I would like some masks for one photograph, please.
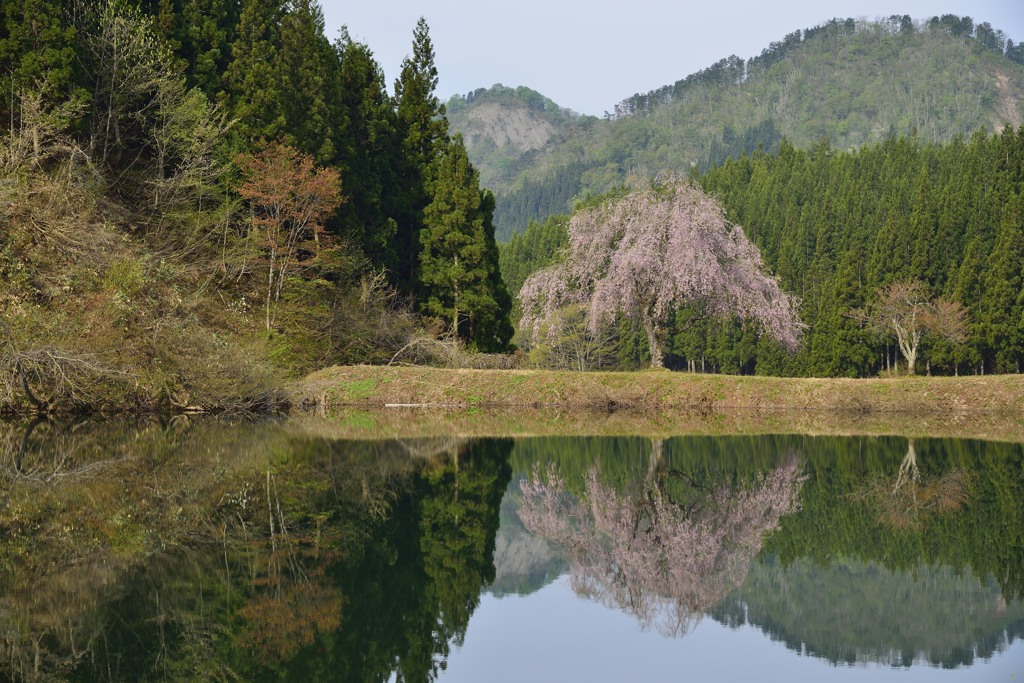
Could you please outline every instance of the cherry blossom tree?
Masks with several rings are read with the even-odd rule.
[[[734,587],[743,582],[753,557],[760,551],[764,535],[777,527],[781,517],[796,510],[801,481],[795,456],[745,489],[726,487],[711,492],[702,505],[684,506],[672,501],[650,473],[637,494],[622,494],[600,480],[596,467],[587,472],[584,492],[578,499],[569,493],[566,483],[552,467],[543,473],[536,468],[531,478],[520,483],[524,499],[519,514],[524,526],[532,533],[565,549],[570,563],[572,587],[577,594],[623,610],[637,618],[645,628],[653,624],[666,635],[684,635]],[[661,449],[652,448],[652,464]]]
[[[664,185],[653,187],[576,212],[569,222],[569,244],[564,262],[537,272],[527,279],[520,292],[523,313],[522,328],[537,336],[543,328],[556,335],[559,309],[570,304],[585,304],[588,324],[593,332],[620,312],[637,319],[647,334],[652,367],[662,367],[669,314],[686,304],[702,312],[697,317],[736,315],[756,321],[765,332],[791,350],[797,348],[803,327],[796,312],[796,300],[781,289],[776,278],[766,273],[757,247],[746,237],[739,226],[728,223],[720,204],[684,180],[672,179]]]

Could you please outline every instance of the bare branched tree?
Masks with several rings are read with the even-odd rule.
[[[0,387],[6,394],[13,394],[15,386],[38,413],[46,413],[58,410],[64,405],[69,406],[87,405],[91,402],[96,386],[101,383],[124,380],[127,376],[126,372],[106,364],[92,356],[80,354],[49,346],[42,346],[25,350],[19,349],[10,327],[0,320],[0,336],[4,337],[0,348]],[[46,394],[38,388],[45,388]]]
[[[947,513],[962,508],[968,501],[969,482],[966,472],[955,467],[943,473],[921,474],[914,440],[910,438],[906,453],[894,478],[883,476],[872,477],[858,490],[850,494],[852,499],[866,504],[874,510],[880,523],[898,531],[920,529],[933,516]]]
[[[117,162],[136,145],[143,142],[146,118],[160,106],[154,95],[172,71],[172,56],[151,29],[149,22],[140,11],[123,3],[76,0],[74,13],[76,29],[82,37],[79,59],[82,70],[90,85],[92,109],[89,153],[102,167]]]
[[[584,371],[597,369],[607,365],[613,359],[616,337],[615,327],[605,322],[593,327],[587,321],[585,309],[579,305],[571,304],[556,313],[558,334],[539,335],[539,340],[546,342],[534,348],[538,357],[530,359],[542,366],[558,369]]]
[[[7,174],[26,168],[37,168],[50,158],[57,156],[87,161],[86,155],[66,132],[74,120],[81,114],[85,106],[81,98],[72,97],[53,103],[45,96],[53,88],[48,76],[35,82],[34,87],[23,89],[17,96],[17,118],[12,120],[6,144],[0,145],[0,172]]]
[[[960,304],[942,298],[934,299],[928,296],[926,284],[918,280],[900,280],[890,284],[879,291],[873,303],[867,309],[855,309],[849,315],[866,327],[883,336],[894,337],[907,364],[909,374],[914,374],[916,361],[921,341],[926,336],[962,343],[965,338],[966,312]]]

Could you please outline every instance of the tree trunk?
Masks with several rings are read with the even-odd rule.
[[[458,338],[459,310],[459,289],[458,278],[453,278],[453,287],[454,291],[453,298],[453,336]],[[458,271],[459,265],[459,258],[457,253],[454,258],[455,270]]]
[[[916,482],[919,478],[919,471],[917,461],[917,457],[914,440],[910,439],[908,445],[908,450],[900,466],[896,482],[893,491],[894,495],[907,481]]]
[[[653,489],[658,471],[664,468],[664,441],[661,439],[651,439],[651,450],[645,482],[646,488],[649,490]]]
[[[269,333],[272,327],[271,310],[271,303],[274,286],[274,252],[272,246],[271,251],[271,258],[268,273],[268,288],[265,305],[265,321],[267,330]]]
[[[892,326],[897,335],[898,346],[908,365],[908,374],[914,375],[917,355],[921,337],[920,331],[915,329],[906,329],[899,325],[894,321]]]
[[[651,368],[659,369],[664,368],[663,357],[663,346],[657,325],[646,315],[642,315],[642,322],[644,330],[648,340]]]

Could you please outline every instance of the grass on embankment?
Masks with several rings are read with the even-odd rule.
[[[643,412],[681,411],[706,413],[724,411],[818,411],[855,414],[928,414],[1001,413],[1009,415],[1024,414],[1024,375],[1000,375],[957,377],[909,377],[885,379],[842,379],[784,378],[696,374],[661,371],[623,372],[574,372],[535,370],[470,370],[417,367],[348,366],[323,369],[291,385],[288,391],[294,406],[315,406],[328,409],[348,406],[369,408],[397,404],[464,408],[536,408],[625,410]]]

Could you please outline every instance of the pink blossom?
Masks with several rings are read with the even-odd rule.
[[[655,624],[659,631],[672,635],[685,635],[704,613],[721,601],[730,589],[742,583],[766,533],[777,528],[780,518],[797,510],[800,478],[795,456],[747,489],[724,488],[715,493],[705,508],[693,511],[671,502],[659,487],[648,481],[637,495],[624,495],[599,480],[596,467],[589,470],[585,479],[585,492],[578,501],[569,493],[564,481],[552,467],[542,474],[537,468],[530,479],[521,482],[523,501],[519,516],[528,531],[565,549],[571,566],[571,584],[576,594],[622,609],[636,617],[644,628]]]
[[[803,327],[796,312],[797,300],[782,290],[776,278],[766,273],[759,251],[738,226],[729,224],[720,205],[697,188],[675,178],[662,186],[650,188],[577,212],[569,222],[569,244],[564,262],[534,273],[524,284],[519,294],[523,309],[522,327],[537,336],[544,325],[554,334],[560,308],[571,303],[587,305],[588,323],[593,331],[620,312],[637,317],[645,327],[651,347],[652,365],[661,366],[664,330],[670,313],[683,305],[696,304],[711,316],[737,315],[757,322],[762,330],[791,350],[797,348]]]

